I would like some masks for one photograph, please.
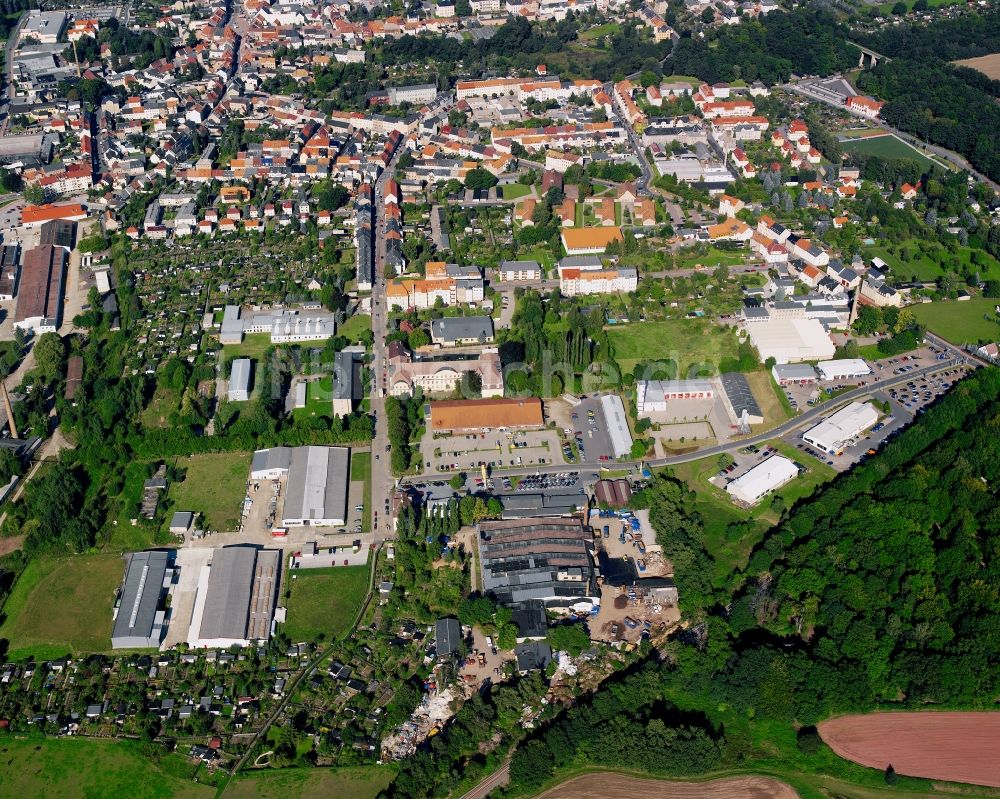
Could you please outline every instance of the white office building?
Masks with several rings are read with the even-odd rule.
[[[877,410],[869,403],[852,402],[803,434],[803,439],[807,444],[828,454],[840,454],[848,442],[876,424],[879,417]]]

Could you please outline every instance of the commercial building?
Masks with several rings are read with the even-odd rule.
[[[633,442],[629,429],[625,409],[621,397],[616,394],[604,395],[600,398],[602,411],[607,432],[611,442],[612,455],[615,459],[630,455]]]
[[[13,165],[21,165],[27,167],[36,167],[48,163],[51,159],[53,147],[51,141],[43,134],[20,134],[18,135],[8,135],[0,138],[0,164]]]
[[[703,400],[710,401],[714,399],[715,391],[713,384],[708,379],[684,379],[680,380],[654,381],[637,381],[637,416],[643,416],[653,413],[667,413],[669,402],[679,400]]]
[[[33,39],[37,40],[40,44],[56,44],[65,29],[67,21],[67,14],[62,11],[53,11],[45,12],[33,9],[29,14],[21,31],[20,41],[24,43]]]
[[[457,358],[416,360],[406,351],[389,359],[388,393],[393,396],[412,396],[415,387],[419,387],[426,394],[450,393],[460,386],[470,373],[478,376],[480,386],[479,395],[485,398],[502,397],[504,388],[502,369],[497,349],[485,349],[475,360]],[[473,390],[471,384],[466,384],[467,391]]]
[[[481,431],[485,429],[507,429],[511,430],[540,428],[544,426],[542,403],[538,397],[504,398],[473,400],[453,400],[432,402],[427,405],[428,428],[433,432],[454,432]]]
[[[835,347],[829,335],[820,322],[815,319],[799,318],[779,318],[771,317],[766,320],[747,325],[746,329],[763,362],[772,357],[779,364],[826,360],[831,359],[835,352]]]
[[[66,273],[67,253],[63,247],[46,246],[32,248],[25,255],[20,277],[14,321],[15,326],[34,333],[56,332],[62,319],[64,285]]]
[[[620,228],[615,226],[609,227],[573,228],[563,229],[561,233],[562,244],[568,255],[602,254],[612,242],[622,243],[623,236]]]
[[[198,582],[188,639],[189,645],[196,648],[225,648],[235,645],[246,646],[252,643],[266,641],[270,636],[281,572],[281,551],[257,548],[253,546],[237,545],[217,548],[213,553],[211,563],[203,567]]]
[[[492,318],[488,316],[472,316],[470,317],[449,317],[432,320],[431,325],[431,338],[433,343],[445,346],[452,346],[470,344],[482,344],[492,342],[494,338],[494,330]]]
[[[75,221],[81,221],[87,218],[87,209],[81,204],[47,204],[38,206],[30,205],[23,207],[21,214],[22,227],[32,229],[41,226],[48,222],[58,220]]]
[[[819,362],[816,366],[822,380],[827,381],[850,379],[855,379],[871,375],[872,371],[869,365],[862,359],[838,359],[834,360]]]
[[[232,402],[241,401],[247,401],[249,397],[252,363],[251,359],[242,358],[235,359],[232,363],[228,394],[228,400]]]
[[[481,582],[484,592],[494,597],[499,603],[513,607],[534,600],[543,602],[547,609],[559,612],[589,612],[600,603],[600,594],[595,575],[592,533],[585,529],[580,518],[545,517],[530,519],[516,519],[480,522],[479,539]]]
[[[173,581],[174,571],[172,567],[173,553],[165,550],[135,552],[128,556],[124,580],[115,612],[111,639],[113,648],[151,648],[158,647],[163,636],[166,620],[166,610],[163,606],[163,599]]]
[[[732,412],[732,417],[750,424],[760,424],[764,422],[763,412],[758,403],[745,374],[738,372],[728,372],[722,374],[718,380],[721,384],[725,400]]]
[[[780,455],[774,455],[751,469],[727,485],[726,490],[733,499],[748,506],[754,505],[767,495],[794,479],[798,474],[798,467],[789,459]]]
[[[816,370],[812,365],[805,363],[797,363],[795,364],[776,364],[772,369],[772,375],[777,383],[781,386],[800,384],[809,384],[817,382],[818,378]]]
[[[873,426],[878,421],[879,415],[876,409],[869,403],[852,402],[803,434],[803,440],[810,445],[828,454],[840,454],[847,442]]]
[[[255,451],[252,462],[250,476],[252,480],[286,479],[281,522],[283,526],[338,526],[346,524],[350,460],[349,448],[316,446],[296,447],[279,447]]]

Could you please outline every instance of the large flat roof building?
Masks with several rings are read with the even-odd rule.
[[[252,360],[245,358],[239,358],[232,362],[228,394],[228,398],[229,402],[245,401],[249,400],[250,382],[252,366]]]
[[[863,359],[837,359],[817,363],[816,367],[822,380],[829,381],[847,379],[855,379],[873,374],[872,369]]]
[[[544,426],[542,403],[538,397],[515,398],[504,398],[473,400],[459,400],[432,402],[427,405],[427,413],[430,429],[435,432],[461,431],[505,428],[510,429],[530,429]]]
[[[629,429],[626,412],[621,397],[616,394],[603,395],[600,399],[604,419],[608,435],[610,439],[613,457],[620,458],[630,454],[633,442]]]
[[[548,609],[566,611],[577,610],[587,612],[600,603],[600,592],[596,582],[592,548],[593,537],[578,518],[545,517],[481,522],[479,526],[480,565],[483,590],[503,605],[514,606],[533,600],[541,601]]]
[[[172,553],[165,550],[135,552],[129,555],[119,602],[116,612],[111,639],[113,648],[149,648],[158,647],[164,633],[166,610],[161,607],[163,597],[173,579]]]
[[[304,446],[300,447],[279,447],[255,451],[250,472],[251,480],[261,480],[287,478],[282,518],[283,526],[338,526],[346,523],[350,459],[350,449],[341,447]]]
[[[765,496],[789,482],[798,475],[798,469],[792,461],[782,455],[775,455],[758,464],[726,486],[726,490],[733,499],[749,506],[755,505]]]
[[[803,318],[779,318],[771,317],[767,320],[747,325],[746,329],[752,342],[757,349],[762,362],[772,357],[779,364],[827,360],[833,358],[835,347],[830,337],[819,320]]]
[[[715,389],[711,381],[707,379],[681,379],[679,380],[660,380],[638,381],[636,385],[637,397],[637,416],[643,416],[652,413],[665,413],[668,409],[667,405],[669,401],[684,400],[694,400],[713,401],[715,394]]]
[[[234,645],[244,646],[269,639],[281,572],[281,551],[242,545],[221,547],[215,551],[210,564],[204,567],[199,578],[188,642],[193,647],[228,647]]]
[[[49,246],[31,248],[25,253],[21,273],[14,319],[15,326],[38,333],[55,332],[61,324],[67,253],[63,247]]]
[[[877,423],[879,415],[876,409],[869,403],[852,402],[804,433],[803,441],[829,454],[839,454],[850,440]]]

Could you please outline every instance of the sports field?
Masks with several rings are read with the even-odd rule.
[[[849,139],[840,142],[842,149],[846,152],[859,152],[891,159],[910,159],[919,162],[922,168],[926,169],[936,163],[894,135],[890,134],[877,136]]]
[[[178,458],[175,465],[186,470],[185,479],[181,482],[170,486],[171,511],[188,511],[204,514],[207,529],[222,531],[234,531],[239,521],[240,503],[245,495],[251,457],[248,452],[198,454]]]
[[[209,799],[216,794],[216,787],[192,782],[195,766],[179,754],[165,754],[161,746],[155,746],[156,759],[151,759],[135,742],[77,738],[39,738],[17,739],[8,737],[0,740],[0,766],[4,775],[0,780],[0,799],[26,799],[30,797],[49,797],[99,799]]]
[[[328,640],[339,636],[349,628],[367,592],[369,573],[368,566],[351,566],[316,569],[298,569],[291,571],[288,583],[292,594],[287,604],[287,620],[285,631],[292,641],[312,641],[322,635]]]
[[[48,558],[38,557],[31,561],[19,577],[2,609],[3,624],[0,628],[0,637],[10,640],[10,659],[19,659],[33,654],[38,660],[59,657],[68,653],[77,654],[109,651],[115,593],[123,578],[124,562],[118,554],[98,554]]]
[[[999,300],[983,298],[973,298],[967,301],[944,301],[914,305],[909,308],[918,322],[924,324],[930,331],[939,335],[954,344],[971,344],[1000,341],[1000,316],[994,311]]]
[[[232,782],[224,795],[229,799],[285,799],[292,796],[301,799],[327,799],[332,796],[341,799],[372,799],[391,782],[395,772],[390,766],[380,767],[368,767],[300,769],[296,768],[266,771],[240,777]]]
[[[624,372],[630,372],[639,361],[654,361],[675,362],[678,367],[677,377],[685,377],[700,374],[715,374],[723,357],[734,356],[738,348],[736,337],[732,331],[720,328],[703,319],[684,319],[635,323],[612,327],[607,330],[616,360]]]

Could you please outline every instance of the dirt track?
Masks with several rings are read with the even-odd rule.
[[[840,717],[819,724],[819,732],[824,741],[841,757],[872,768],[885,769],[890,763],[898,774],[995,787],[1000,787],[1000,712],[893,712]]]
[[[594,773],[576,777],[540,795],[537,799],[607,799],[614,796],[626,796],[630,799],[798,799],[798,794],[789,786],[776,780],[764,777],[742,777],[721,779],[702,783],[676,782],[666,780],[642,779],[611,773]]]

